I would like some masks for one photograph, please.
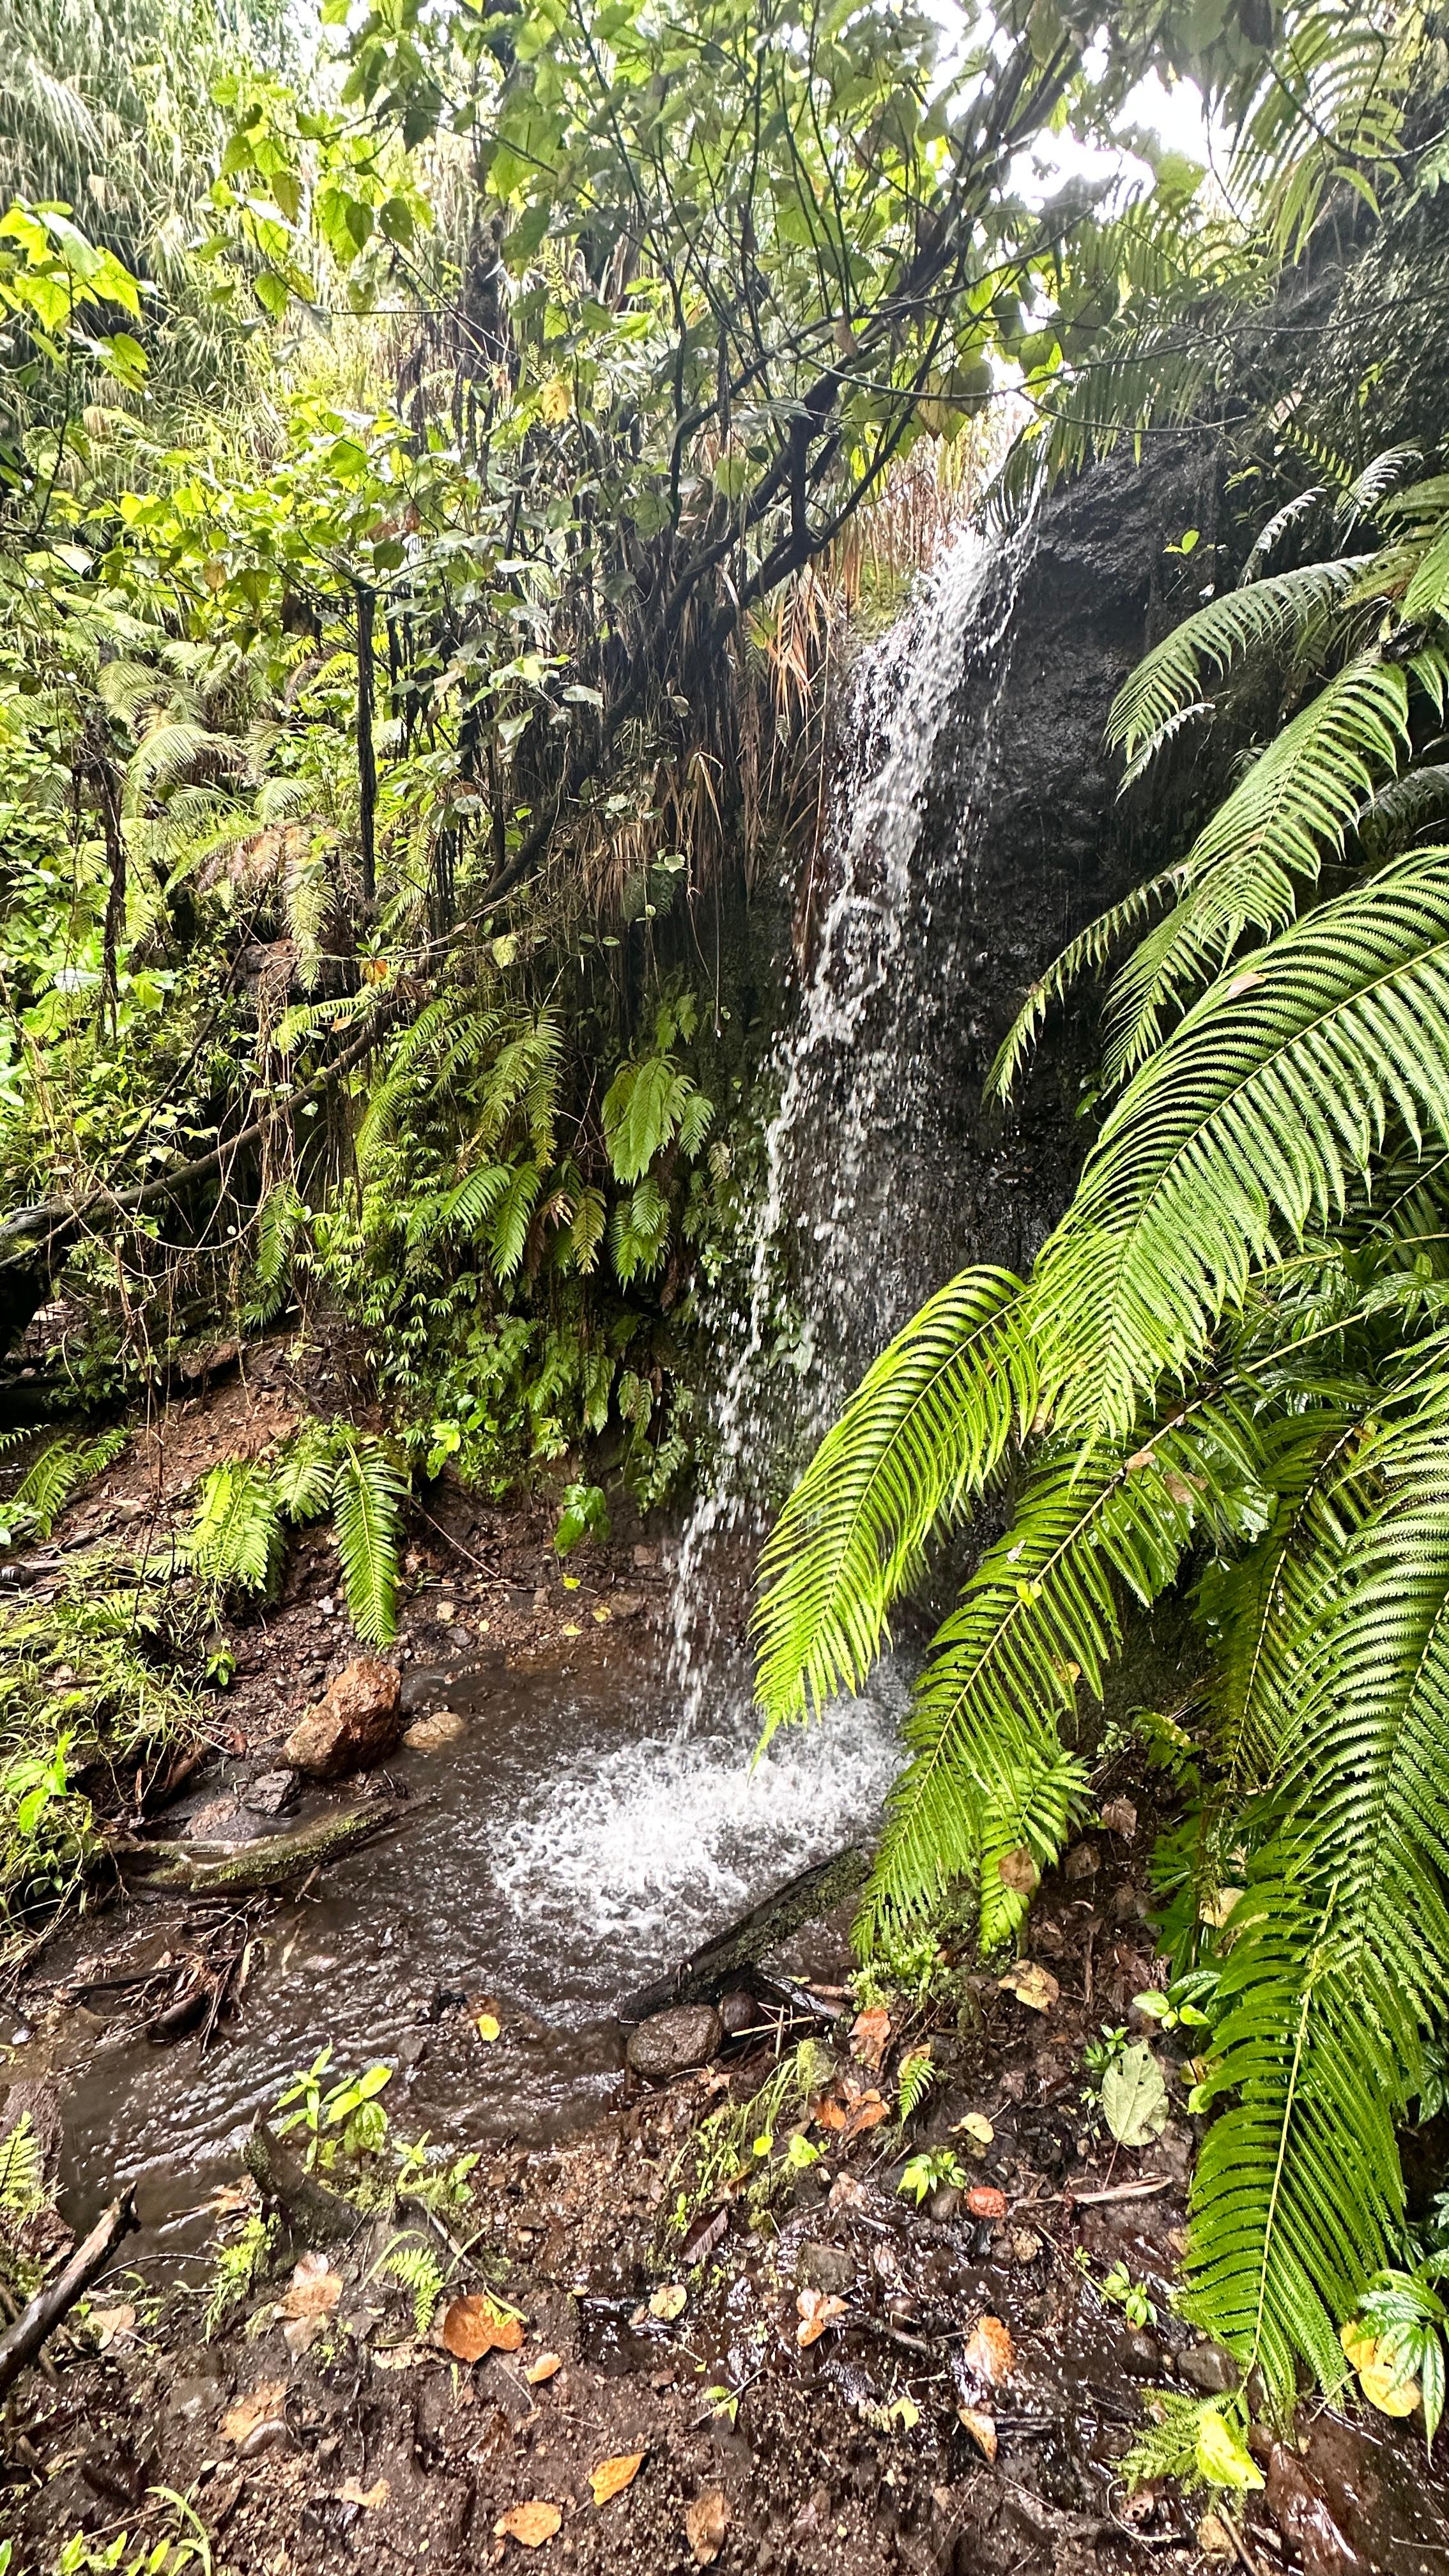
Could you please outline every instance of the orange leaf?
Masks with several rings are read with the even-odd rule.
[[[874,2071],[879,2071],[891,2033],[890,2016],[884,2007],[878,2006],[861,2012],[852,2026],[851,2039],[853,2052]]]
[[[987,2314],[978,2319],[965,2343],[964,2358],[967,2367],[990,2384],[998,2384],[1007,2380],[1014,2369],[1016,2356],[1013,2339],[1007,2326],[997,2317]]]
[[[445,2314],[442,2330],[443,2345],[455,2358],[473,2364],[495,2349],[507,2352],[519,2350],[524,2338],[524,2327],[520,2318],[501,2315],[486,2296],[474,2293],[453,2300]]]
[[[561,2527],[562,2514],[558,2506],[545,2500],[534,2499],[511,2506],[494,2524],[495,2535],[514,2539],[527,2548],[536,2548],[551,2540]]]
[[[525,2368],[524,2375],[526,2382],[531,2385],[537,2385],[550,2379],[562,2368],[562,2356],[550,2352],[540,2356]]]
[[[331,2312],[338,2304],[343,2286],[340,2276],[332,2271],[324,2254],[315,2251],[304,2254],[296,2265],[287,2291],[279,2304],[279,2313],[290,2320],[319,2317]]]
[[[590,2482],[596,2506],[602,2506],[631,2485],[646,2455],[642,2452],[637,2454],[619,2455],[605,2459],[590,2472]]]
[[[807,2289],[799,2294],[797,2305],[800,2322],[797,2328],[797,2343],[803,2348],[813,2344],[833,2322],[845,2313],[845,2302],[840,2297],[826,2294],[816,2289]]]
[[[235,2444],[242,2443],[259,2422],[280,2418],[287,2390],[283,2381],[260,2383],[254,2390],[239,2398],[221,2420],[220,2430],[226,2440]]]
[[[970,2187],[966,2195],[966,2206],[971,2215],[983,2218],[1003,2218],[1007,2211],[1006,2195],[999,2188],[983,2185]]]
[[[985,2412],[962,2405],[957,2411],[959,2421],[988,2461],[995,2461],[998,2450],[997,2428],[993,2418]]]
[[[877,2091],[872,2090],[859,2096],[850,2108],[846,2125],[846,2135],[849,2139],[869,2131],[882,2124],[889,2116],[889,2107]]]
[[[821,2099],[814,2107],[812,2116],[817,2125],[830,2132],[843,2131],[847,2124],[847,2112],[839,2101],[828,2096]]]

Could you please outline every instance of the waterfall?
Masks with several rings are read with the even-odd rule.
[[[952,1135],[961,1111],[943,1081],[944,1027],[962,988],[957,966],[989,771],[991,716],[1007,677],[1012,619],[1030,527],[1002,541],[967,526],[946,549],[898,621],[860,656],[853,675],[823,852],[828,898],[796,1010],[777,1047],[773,1077],[778,1106],[766,1135],[766,1183],[757,1223],[744,1331],[715,1408],[713,1470],[682,1534],[675,1577],[673,1660],[686,1731],[702,1724],[707,1698],[738,1696],[744,1683],[744,1582],[777,1495],[876,1354],[930,1292],[969,1257],[954,1210]],[[974,719],[951,781],[949,828],[929,829],[927,799],[938,785],[947,727],[969,688]]]

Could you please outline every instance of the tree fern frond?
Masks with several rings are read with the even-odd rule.
[[[1001,1941],[1020,1919],[1026,1899],[1003,1881],[996,1864],[1002,1854],[1025,1844],[1042,1867],[1055,1858],[1086,1780],[1084,1768],[1061,1744],[1056,1720],[1074,1709],[1079,1684],[1100,1699],[1104,1673],[1120,1647],[1122,1594],[1148,1605],[1172,1582],[1196,1525],[1215,1510],[1215,1476],[1240,1477],[1246,1466],[1240,1430],[1203,1404],[1159,1426],[1127,1460],[1116,1447],[1076,1464],[1059,1460],[1039,1472],[1023,1497],[1013,1528],[985,1553],[935,1640],[905,1728],[910,1760],[893,1792],[871,1886],[867,1919],[927,1911],[953,1877],[980,1871],[983,1940]]]
[[[333,1527],[347,1603],[356,1633],[368,1644],[390,1643],[396,1632],[396,1609],[400,1579],[398,1549],[408,1485],[380,1441],[366,1436],[350,1435],[336,1464],[332,1489]]]
[[[532,1215],[545,1177],[535,1162],[525,1162],[513,1168],[507,1175],[489,1227],[489,1251],[494,1273],[501,1286],[509,1284],[522,1267]]]
[[[1184,866],[1180,863],[1140,886],[1089,924],[1066,948],[1032,989],[995,1058],[987,1082],[988,1095],[1004,1101],[1009,1097],[1025,1057],[1034,1042],[1052,1004],[1064,998],[1076,981],[1103,968],[1129,931],[1139,927],[1154,910],[1180,892],[1184,881]]]
[[[822,1708],[840,1692],[859,1688],[880,1651],[891,1606],[918,1576],[929,1540],[949,1529],[998,1464],[1010,1439],[1026,1430],[1037,1408],[1031,1353],[1019,1330],[1020,1282],[1006,1272],[984,1269],[965,1272],[935,1296],[875,1362],[818,1449],[766,1542],[759,1568],[761,1596],[753,1621],[758,1653],[757,1690],[767,1729]]]
[[[1351,1178],[1365,1174],[1393,1114],[1416,1142],[1423,1128],[1449,1139],[1449,864],[1443,853],[1415,853],[1255,951],[1250,972],[1222,979],[1128,1086],[1089,1157],[1075,1201],[1038,1261],[1030,1305],[1048,1383],[1063,1388],[1085,1431],[1126,1430],[1145,1391],[1199,1348],[1228,1303],[1242,1297],[1252,1266],[1342,1210]]]
[[[280,1452],[271,1470],[271,1485],[279,1509],[288,1521],[300,1525],[316,1519],[327,1509],[333,1487],[338,1441],[329,1426],[315,1420],[306,1422]]]
[[[1371,557],[1359,556],[1306,566],[1267,577],[1208,602],[1161,641],[1129,675],[1114,699],[1105,729],[1108,749],[1124,751],[1129,760],[1185,706],[1201,697],[1204,670],[1222,676],[1250,652],[1272,653],[1325,624]]]
[[[1355,829],[1371,857],[1383,858],[1405,839],[1426,838],[1434,825],[1449,824],[1449,764],[1427,764],[1388,781],[1366,800],[1355,819]]]
[[[32,1463],[6,1508],[12,1523],[22,1519],[41,1539],[48,1539],[62,1513],[79,1490],[110,1466],[126,1447],[129,1435],[117,1427],[91,1439],[65,1434],[49,1444]]]
[[[468,1237],[477,1236],[493,1216],[512,1176],[512,1167],[501,1162],[481,1166],[468,1174],[444,1197],[441,1212],[441,1223],[448,1232]]]
[[[1164,1015],[1190,986],[1223,965],[1247,928],[1270,934],[1294,919],[1300,880],[1315,882],[1324,858],[1339,853],[1379,772],[1394,772],[1410,746],[1407,722],[1408,684],[1401,667],[1384,662],[1375,648],[1342,670],[1270,743],[1202,830],[1183,867],[1188,889],[1173,912],[1145,937],[1114,983],[1108,1003],[1104,1075],[1115,1084],[1144,1061],[1158,1041]]]

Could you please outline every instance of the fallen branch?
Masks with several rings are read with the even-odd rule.
[[[859,1846],[851,1845],[793,1877],[751,1909],[726,1930],[692,1952],[665,1977],[621,2002],[618,2019],[628,2026],[679,2003],[712,2001],[732,1983],[743,1982],[740,1972],[758,1962],[805,1923],[821,1917],[859,1889],[868,1871],[868,1857]],[[824,2020],[836,2017],[806,2000],[798,1986],[790,1992],[801,2008]]]
[[[36,2359],[47,2339],[102,2270],[124,2236],[138,2224],[132,2193],[128,2192],[108,2206],[92,2230],[53,2279],[39,2291],[0,2340],[0,2395],[11,2385],[22,2369]]]
[[[259,2118],[246,2143],[243,2161],[265,2197],[281,2209],[295,2235],[308,2244],[336,2243],[352,2237],[362,2223],[361,2214],[351,2203],[307,2171],[306,2167]]]
[[[180,1891],[196,1894],[257,1892],[327,1861],[336,1860],[400,1822],[400,1810],[389,1804],[379,1804],[317,1819],[287,1832],[209,1855],[179,1840],[140,1841],[121,1854],[128,1866],[150,1863],[135,1892],[144,1894]]]
[[[1157,2195],[1173,2188],[1173,2178],[1169,2176],[1147,2178],[1102,2189],[1085,2191],[1070,2188],[1062,2196],[1071,2200],[1077,2206],[1114,2204]]]

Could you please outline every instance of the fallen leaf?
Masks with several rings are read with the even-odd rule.
[[[1366,2400],[1384,2415],[1393,2418],[1406,2417],[1416,2411],[1421,2403],[1421,2393],[1418,2381],[1404,2371],[1403,2366],[1388,2359],[1376,2358],[1359,2369],[1359,2385]]]
[[[1198,2525],[1196,2535],[1197,2547],[1207,2556],[1236,2558],[1237,2548],[1233,2538],[1222,2518],[1214,2512],[1208,2512]]]
[[[371,2359],[375,2366],[386,2371],[399,2371],[424,2365],[430,2357],[413,2342],[389,2347],[371,2347]]]
[[[993,2124],[984,2114],[973,2112],[966,2115],[956,2126],[958,2131],[976,2148],[984,2152],[993,2142],[995,2134]]]
[[[525,2367],[523,2375],[529,2385],[539,2385],[555,2376],[563,2366],[562,2356],[549,2352],[543,2354]]]
[[[637,2474],[645,2455],[642,2451],[637,2454],[615,2455],[602,2461],[589,2473],[594,2504],[601,2507],[630,2486]]]
[[[966,2340],[963,2357],[968,2368],[992,2385],[1004,2383],[1011,2375],[1015,2365],[1015,2347],[1010,2331],[1001,2319],[985,2313],[976,2322]]]
[[[85,2321],[90,2331],[96,2336],[98,2350],[104,2352],[120,2335],[132,2335],[136,2321],[136,2311],[133,2305],[123,2303],[112,2308],[92,2309]]]
[[[685,2533],[696,2564],[709,2565],[717,2558],[723,2545],[730,2517],[728,2502],[722,2490],[714,2489],[700,2496],[685,2510]]]
[[[988,2413],[962,2405],[957,2411],[958,2419],[970,2437],[988,2461],[995,2461],[998,2450],[997,2425]]]
[[[883,2007],[877,2006],[861,2012],[852,2026],[851,2035],[852,2052],[874,2072],[879,2072],[891,2033],[890,2015]]]
[[[1223,1928],[1245,1892],[1241,1886],[1224,1886],[1212,1897],[1204,1897],[1199,1903],[1199,1919],[1210,1928]]]
[[[1160,2137],[1167,2124],[1170,2108],[1165,2079],[1147,2041],[1131,2044],[1114,2059],[1101,2080],[1101,2104],[1106,2123],[1117,2143],[1128,2148],[1139,2148]]]
[[[379,2510],[388,2502],[391,2485],[386,2477],[379,2477],[371,2488],[364,2489],[356,2476],[349,2476],[339,2491],[341,2501],[359,2506],[366,2510]]]
[[[343,2283],[340,2276],[331,2270],[326,2255],[312,2250],[302,2256],[295,2267],[289,2286],[277,2308],[283,2317],[298,2320],[322,2317],[334,2310],[342,2294]]]
[[[1358,2370],[1370,2365],[1377,2356],[1377,2337],[1371,2328],[1361,2319],[1348,2321],[1340,2330],[1341,2346],[1352,2368]]]
[[[1059,1983],[1051,1973],[1037,1963],[1024,1961],[1004,1973],[998,1981],[999,1990],[1012,1993],[1021,2004],[1035,2011],[1046,2013],[1057,2003],[1060,1992]]]
[[[866,2194],[861,2184],[850,2173],[842,2172],[837,2174],[830,2188],[827,2205],[832,2213],[864,2206]]]
[[[537,2548],[552,2539],[561,2527],[562,2513],[558,2506],[548,2501],[535,2499],[513,2505],[494,2523],[495,2535],[514,2539],[527,2548]]]
[[[220,2430],[223,2438],[239,2446],[260,2422],[280,2417],[287,2391],[283,2381],[261,2383],[255,2389],[239,2398],[221,2419]]]
[[[442,2325],[442,2342],[455,2358],[471,2364],[495,2349],[509,2353],[520,2349],[525,2335],[521,2318],[502,2315],[485,2295],[474,2293],[455,2299],[447,2309]]]
[[[839,2132],[846,2128],[848,2115],[844,2106],[833,2097],[825,2097],[815,2105],[812,2116],[817,2125],[830,2132]]]
[[[966,2206],[971,2215],[982,2218],[1003,2218],[1007,2212],[1007,2196],[998,2188],[985,2185],[977,2185],[969,2188],[966,2195]]]
[[[1131,1800],[1124,1796],[1116,1799],[1103,1806],[1100,1812],[1100,1822],[1103,1829],[1129,1841],[1135,1838],[1138,1820],[1138,1810]]]
[[[1040,1884],[1040,1869],[1029,1848],[1023,1845],[1009,1850],[998,1858],[997,1873],[1002,1885],[1014,1893],[1029,1897]]]
[[[652,2294],[648,2302],[648,2313],[659,2321],[672,2322],[680,2316],[687,2304],[688,2292],[684,2284],[672,2283],[663,2286]]]
[[[325,2332],[325,2318],[323,2314],[315,2313],[287,2321],[282,2328],[284,2342],[290,2355],[295,2358],[305,2355]]]
[[[490,2012],[482,2012],[476,2018],[475,2026],[480,2040],[487,2044],[491,2044],[497,2041],[501,2034],[501,2024],[497,2016]]]
[[[1012,2236],[1012,2253],[1018,2262],[1031,2263],[1041,2254],[1043,2241],[1040,2235],[1034,2230],[1028,2228],[1019,2230]]]
[[[564,1637],[571,1638],[578,1638],[583,1633],[579,1623],[567,1622],[563,1624],[561,1632]]]
[[[866,2133],[880,2125],[889,2118],[889,2107],[877,2090],[870,2090],[857,2097],[849,2107],[845,2132],[847,2139]]]
[[[846,2303],[842,2298],[816,2289],[806,2289],[799,2294],[797,2308],[800,2321],[797,2327],[797,2343],[803,2348],[813,2344],[833,2322],[845,2313]]]

